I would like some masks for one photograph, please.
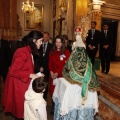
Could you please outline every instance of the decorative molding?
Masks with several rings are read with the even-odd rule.
[[[103,7],[107,8],[110,8],[120,10],[120,5],[109,4],[105,4],[101,7],[105,8]]]
[[[118,17],[120,17],[120,14],[116,13],[105,12],[105,10],[103,14],[106,15],[108,15]]]
[[[106,4],[102,6],[102,17],[110,18],[120,20],[120,6],[118,5],[110,4]]]
[[[106,3],[117,5],[120,5],[120,0],[105,0]]]

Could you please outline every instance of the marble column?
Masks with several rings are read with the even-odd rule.
[[[67,34],[69,37],[69,39],[73,40],[74,32],[74,30],[73,25],[74,27],[73,22],[73,13],[74,15],[73,10],[73,0],[68,0],[68,1],[67,5],[68,3],[67,8],[67,19],[66,17],[67,25],[66,26],[67,30]]]
[[[3,34],[2,35],[3,39],[8,40],[8,32],[10,21],[9,23],[10,15],[10,1],[8,0],[3,0],[5,1],[2,0],[2,12],[1,16],[2,22],[2,32]]]
[[[10,35],[13,40],[13,36],[16,36],[17,30],[17,1],[15,0],[1,0],[0,5],[0,17],[1,15],[0,22],[0,28],[2,32],[2,38],[6,40],[9,40],[9,37]]]
[[[94,14],[93,12],[93,17],[92,21],[96,21],[97,23],[96,29],[101,30],[101,19],[102,15],[100,14]]]
[[[3,7],[4,3],[4,0],[1,0],[0,3],[0,17],[1,15],[0,20],[0,29],[3,29],[4,24],[3,26],[4,22],[3,24],[4,20],[4,16],[3,18],[4,11],[3,13],[4,9],[4,5]]]
[[[87,15],[88,7],[88,0],[76,0],[76,19],[75,26],[77,26],[80,21],[80,20],[82,16],[86,16]]]
[[[10,19],[9,17],[10,21],[10,27],[9,25],[10,29],[10,31],[9,29],[10,33],[10,39],[17,39],[15,38],[17,35],[17,0],[10,0]]]

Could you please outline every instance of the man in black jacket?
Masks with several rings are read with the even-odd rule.
[[[49,83],[49,70],[48,66],[49,56],[50,51],[52,47],[52,45],[53,44],[49,43],[50,38],[50,34],[48,32],[44,32],[43,35],[43,44],[41,46],[39,51],[41,51],[39,52],[43,54],[42,66],[43,68],[43,73],[45,76],[46,81]],[[48,88],[47,86],[45,93],[44,94],[44,98],[46,99],[47,98]]]
[[[92,21],[91,24],[91,28],[88,32],[88,35],[86,39],[86,51],[88,55],[91,60],[92,65],[94,65],[95,59],[96,54],[98,49],[98,45],[100,40],[100,31],[95,29],[97,24],[95,21]]]
[[[101,33],[100,48],[100,54],[101,62],[102,72],[103,74],[105,72],[107,75],[110,69],[110,59],[112,51],[112,45],[113,37],[112,33],[109,29],[109,26],[106,22],[103,26],[103,31]]]

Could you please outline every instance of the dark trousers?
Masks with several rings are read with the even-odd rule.
[[[43,73],[45,76],[45,82],[47,82],[47,84],[48,84],[44,93],[44,97],[43,95],[44,99],[47,99],[48,90],[49,82],[49,70],[45,70]]]
[[[24,118],[15,118],[15,120],[24,120]]]
[[[2,77],[4,81],[5,82],[8,71],[7,67],[6,69],[4,69],[0,68],[0,74]]]
[[[97,52],[96,48],[95,50],[90,50],[89,48],[87,49],[86,50],[88,55],[90,59],[93,66],[94,66],[95,61],[95,57]]]
[[[101,63],[102,71],[104,71],[109,72],[110,68],[110,64],[111,52],[109,50],[103,49],[101,53]]]

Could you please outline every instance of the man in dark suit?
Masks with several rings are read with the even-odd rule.
[[[94,65],[96,53],[97,53],[99,41],[100,39],[100,31],[95,29],[97,24],[95,21],[92,21],[91,24],[91,28],[88,32],[88,35],[86,39],[86,51],[88,55],[91,60],[92,65]]]
[[[107,75],[110,69],[110,59],[112,51],[112,45],[113,37],[112,33],[109,29],[109,26],[106,22],[103,26],[103,31],[101,33],[100,48],[100,54],[101,62],[102,72],[103,74],[105,72]]]
[[[43,60],[42,65],[43,69],[43,73],[45,76],[46,81],[49,83],[49,70],[48,65],[49,57],[49,53],[52,47],[52,45],[50,42],[49,44],[50,36],[48,32],[44,32],[43,35],[43,42],[42,47],[41,45],[39,52],[40,50],[40,54],[42,51],[43,57],[43,58],[42,62]],[[48,88],[47,86],[45,93],[44,94],[44,98],[46,99],[47,98]]]

